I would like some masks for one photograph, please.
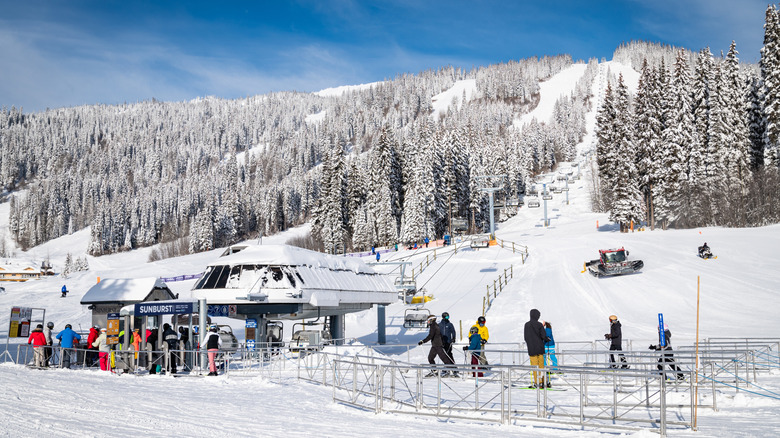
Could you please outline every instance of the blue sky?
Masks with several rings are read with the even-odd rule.
[[[166,101],[188,100],[201,96],[234,98],[285,90],[314,91],[329,87],[372,82],[446,65],[468,68],[530,57],[567,53],[576,59],[609,58],[621,42],[639,39],[670,44],[696,50],[709,46],[716,55],[735,39],[742,61],[757,62],[763,38],[763,23],[767,2],[755,0],[624,0],[534,1],[428,0],[374,1],[330,0],[183,2],[132,0],[0,0],[0,107],[23,107],[26,112],[84,104],[135,102],[153,98]]]

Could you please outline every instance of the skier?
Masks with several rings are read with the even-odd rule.
[[[34,362],[34,366],[42,368],[44,367],[45,355],[44,348],[46,348],[46,340],[45,336],[43,332],[43,324],[38,324],[36,328],[32,331],[28,339],[28,344],[33,344]]]
[[[93,343],[99,336],[100,327],[96,325],[90,328],[87,340],[87,349],[86,356],[87,366],[93,367],[98,360],[97,353],[97,348],[93,347]]]
[[[218,352],[222,345],[222,340],[218,333],[218,329],[216,325],[212,325],[205,337],[202,344],[208,350],[209,369],[210,371],[208,376],[218,376],[215,360]]]
[[[544,364],[546,368],[548,366],[547,357],[549,356],[552,366],[552,371],[557,371],[558,362],[555,353],[555,343],[552,331],[551,324],[548,322],[544,322],[545,330],[546,335],[549,340],[545,344],[545,359]]]
[[[681,373],[681,369],[677,366],[673,357],[672,348],[670,339],[671,337],[671,333],[666,323],[664,323],[664,330],[665,346],[650,344],[649,349],[657,351],[666,351],[658,360],[657,370],[663,371],[665,362],[668,365],[670,370],[678,372],[676,376],[677,380],[683,380],[685,376]],[[659,335],[660,337],[660,327],[658,327]]]
[[[610,327],[610,333],[605,334],[605,339],[611,340],[610,351],[622,351],[622,334],[621,325],[616,315],[609,315]],[[622,364],[621,368],[628,370],[629,366],[626,362],[625,356],[621,353],[618,353]],[[617,368],[614,356],[614,354],[610,354],[610,368]]]
[[[476,327],[471,327],[469,333],[469,345],[463,347],[463,351],[470,351],[472,369],[478,369],[478,367],[474,366],[480,364],[480,353],[482,344],[480,335],[479,334],[479,329]],[[473,372],[471,376],[478,377],[483,377],[483,372]]]
[[[440,330],[442,338],[443,347],[446,355],[454,362],[452,351],[452,345],[456,339],[456,334],[454,326],[449,319],[450,316],[448,312],[443,312],[440,324]]]
[[[53,352],[53,347],[52,330],[55,324],[51,321],[47,323],[46,327],[43,332],[46,340],[44,364],[45,367],[49,367],[49,363],[51,359]]]
[[[169,371],[174,375],[177,371],[176,360],[176,356],[175,352],[178,348],[178,341],[179,341],[177,332],[173,330],[169,323],[165,323],[163,327],[163,340],[165,341],[168,348],[168,365]]]
[[[546,334],[543,324],[539,321],[540,315],[540,311],[533,308],[530,312],[530,320],[524,324],[524,339],[526,344],[531,366],[536,366],[541,369],[544,368],[544,364],[545,344],[549,339]],[[533,378],[534,382],[531,388],[545,388],[545,380],[542,372],[533,371]],[[548,381],[546,386],[550,388],[550,382]]]
[[[484,347],[488,340],[489,336],[489,332],[486,326],[486,318],[483,316],[479,316],[477,322],[471,327],[476,327],[478,330],[481,338],[482,348],[480,355],[480,364],[484,365],[488,365],[485,353],[485,347]]]
[[[98,348],[99,354],[100,369],[104,371],[110,371],[110,367],[109,358],[110,347],[107,343],[107,328],[100,328],[100,334],[96,340],[91,345]]]
[[[66,297],[68,291],[65,284],[64,286],[63,284],[61,291],[61,297]]]
[[[446,364],[452,365],[455,363],[444,353],[442,338],[439,326],[436,321],[436,315],[430,315],[427,320],[427,324],[429,328],[429,332],[426,338],[418,342],[418,345],[422,345],[431,340],[431,348],[428,355],[428,364],[435,365],[435,357],[437,356]],[[434,370],[430,370],[432,371],[425,376],[427,377],[434,376],[438,373]],[[444,371],[441,377],[445,377],[449,375],[448,371]],[[453,374],[457,376],[457,372]]]
[[[74,344],[74,340],[77,344],[81,339],[81,336],[73,330],[71,324],[66,324],[65,329],[58,333],[56,337],[59,341],[62,349],[61,354],[61,362],[62,368],[70,368],[72,351]]]

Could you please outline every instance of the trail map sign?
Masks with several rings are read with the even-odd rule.
[[[17,337],[28,337],[30,333],[30,325],[32,314],[32,308],[24,307],[12,307],[11,312],[9,331],[8,338]]]

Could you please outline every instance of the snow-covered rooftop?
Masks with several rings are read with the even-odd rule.
[[[145,278],[133,278],[103,279],[88,290],[81,300],[81,304],[88,304],[108,302],[138,302],[142,301],[155,289],[162,289],[170,291],[165,282],[155,277],[147,277]]]

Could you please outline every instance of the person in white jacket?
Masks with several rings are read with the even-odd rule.
[[[219,336],[217,326],[212,325],[209,330],[204,339],[202,345],[208,351],[209,369],[210,371],[208,376],[218,376],[215,362],[217,354],[222,345],[221,337]]]
[[[107,328],[101,328],[100,333],[97,339],[93,342],[92,346],[98,348],[99,352],[99,361],[101,370],[105,371],[109,371],[109,360],[108,356],[110,351],[110,347],[107,343]]]

